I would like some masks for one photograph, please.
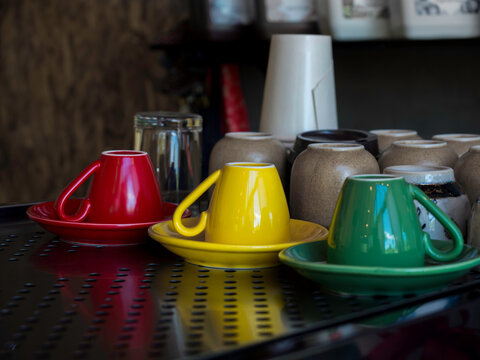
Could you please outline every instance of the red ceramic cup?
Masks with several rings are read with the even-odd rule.
[[[142,223],[151,221],[162,220],[164,215],[162,199],[158,184],[150,158],[146,152],[125,150],[103,152],[99,160],[95,161],[82,171],[62,192],[55,202],[55,210],[57,215],[61,220],[75,222],[87,221],[93,223],[124,224]],[[88,194],[75,214],[67,214],[65,210],[67,201],[74,192],[93,174],[93,179]]]

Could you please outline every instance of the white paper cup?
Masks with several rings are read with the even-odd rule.
[[[309,130],[338,128],[331,37],[322,35],[273,35],[271,41],[260,123],[260,131],[271,133],[282,141],[294,141],[297,134]]]

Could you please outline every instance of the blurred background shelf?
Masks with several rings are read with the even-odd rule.
[[[222,107],[219,69],[222,64],[237,64],[251,129],[258,129],[269,48],[269,41],[253,29],[238,40],[211,41],[194,31],[195,36],[181,37],[183,27],[190,25],[189,0],[169,0],[153,2],[107,0],[100,2],[45,0],[41,4],[33,0],[0,2],[0,197],[0,203],[28,202],[54,199],[68,182],[104,150],[133,147],[133,117],[136,112],[152,110],[191,111],[203,113],[207,131],[204,139],[211,144],[221,136]],[[379,128],[413,128],[426,138],[438,133],[455,132],[480,133],[480,39],[415,41],[407,40],[333,42],[339,127],[367,129]]]
[[[480,70],[477,65],[480,60],[480,38],[471,39],[413,40],[404,39],[363,41],[333,42],[339,126],[346,128],[370,129],[377,128],[413,128],[427,138],[441,132],[479,132]],[[242,75],[242,81],[252,129],[257,131],[260,116],[261,102],[268,58],[269,41],[252,37],[229,41],[210,41],[205,39],[196,41],[184,41],[173,44],[158,43],[151,46],[151,50],[163,50],[166,57],[186,59],[181,66],[200,69],[230,62],[239,64]]]

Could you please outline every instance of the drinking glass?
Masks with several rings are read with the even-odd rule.
[[[201,182],[202,126],[202,116],[195,114],[158,111],[156,112],[142,112],[135,114],[134,123],[135,132],[134,137],[134,148],[148,153],[153,164],[164,201],[179,203]]]

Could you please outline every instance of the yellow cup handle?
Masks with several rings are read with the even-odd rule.
[[[217,182],[221,174],[221,170],[217,170],[208,177],[193,190],[178,206],[173,215],[172,223],[176,231],[180,234],[184,236],[191,237],[195,236],[202,232],[205,228],[208,215],[206,211],[202,212],[198,224],[193,227],[187,227],[183,225],[182,220],[182,216],[186,209],[189,207],[205,192],[216,182]]]

